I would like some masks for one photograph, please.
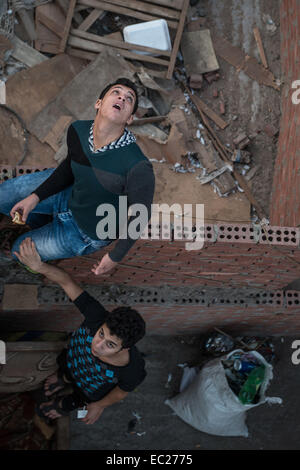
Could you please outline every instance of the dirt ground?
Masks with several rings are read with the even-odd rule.
[[[100,419],[93,425],[89,426],[82,423],[72,413],[70,435],[71,443],[70,450],[132,450],[276,450],[299,450],[299,401],[298,397],[299,381],[298,366],[293,364],[291,358],[293,351],[291,347],[295,338],[271,338],[275,351],[275,359],[273,365],[273,378],[266,392],[266,397],[277,397],[283,399],[281,404],[263,404],[246,412],[246,421],[249,437],[235,437],[210,435],[194,428],[180,419],[164,401],[178,394],[182,375],[182,364],[186,363],[190,367],[211,359],[204,358],[202,349],[204,338],[197,336],[169,337],[167,342],[158,336],[148,336],[141,341],[138,347],[145,355],[146,367],[148,374],[144,382],[121,402],[106,409]]]
[[[248,148],[252,155],[251,167],[258,164],[260,168],[252,180],[252,192],[268,215],[272,186],[273,170],[277,149],[277,139],[268,135],[264,130],[267,124],[271,124],[275,129],[279,130],[280,110],[280,93],[272,88],[260,85],[247,76],[243,71],[238,72],[235,68],[224,60],[218,57],[220,68],[220,79],[209,85],[205,81],[204,88],[200,90],[201,99],[209,104],[215,111],[219,112],[219,100],[213,97],[213,90],[222,91],[225,101],[225,114],[223,118],[231,124],[221,132],[213,123],[213,125],[222,143],[232,145],[233,138],[243,131],[250,137],[250,144]],[[265,53],[270,70],[276,78],[280,79],[280,36],[279,1],[275,0],[231,0],[224,2],[220,0],[200,0],[194,10],[204,15],[210,30],[224,37],[247,54],[255,58],[260,62],[257,45],[252,31],[255,26],[259,28]],[[269,15],[277,27],[274,33],[267,30],[267,26],[263,19],[264,14]]]

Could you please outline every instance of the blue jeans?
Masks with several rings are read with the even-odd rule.
[[[14,243],[11,251],[14,259],[18,259],[13,254],[14,251],[19,252],[19,247],[21,243],[25,238],[30,237],[35,243],[38,253],[43,261],[68,258],[89,254],[95,252],[108,245],[112,241],[102,240],[94,240],[87,236],[78,226],[75,221],[71,211],[68,207],[68,202],[72,187],[72,185],[64,190],[38,203],[34,210],[30,213],[26,222],[33,230],[21,235]],[[0,184],[0,213],[10,216],[10,211],[15,204],[31,194],[34,190],[50,176],[54,169],[49,169],[42,171],[23,175],[6,181]]]

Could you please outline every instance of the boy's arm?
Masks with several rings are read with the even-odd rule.
[[[50,280],[60,285],[64,290],[68,296],[73,302],[77,297],[83,293],[83,289],[77,284],[73,280],[70,275],[63,270],[52,265],[42,262],[40,257],[36,249],[34,242],[30,238],[26,238],[21,244],[19,253],[15,252],[15,256],[19,259],[19,261],[27,266],[31,269],[46,276]]]

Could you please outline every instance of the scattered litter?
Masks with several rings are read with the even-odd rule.
[[[165,388],[169,388],[171,380],[172,380],[172,374],[170,373],[169,372],[167,381],[165,387]]]
[[[140,437],[146,434],[146,432],[142,432],[140,433],[136,433],[136,435]]]
[[[181,363],[176,365],[181,368],[185,368],[187,365],[187,363]]]
[[[141,420],[141,416],[137,415],[139,414],[135,412],[132,412],[132,414],[139,422]]]
[[[195,169],[193,168],[186,168],[181,164],[177,162],[177,163],[174,164],[173,167],[171,167],[174,172],[179,173],[194,173],[195,171]]]
[[[269,32],[273,33],[277,30],[277,26],[276,25],[272,19],[269,14],[263,14],[262,18],[264,23],[266,24],[266,28]]]
[[[227,352],[231,351],[234,347],[235,344],[233,339],[226,335],[221,333],[213,333],[206,341],[204,347],[204,352],[209,355],[218,356]]]

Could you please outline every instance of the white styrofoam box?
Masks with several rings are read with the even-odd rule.
[[[171,51],[171,43],[167,21],[163,19],[153,20],[154,21],[145,22],[127,26],[123,29],[123,33],[125,42],[158,49],[165,51]],[[132,51],[139,54],[150,55],[148,52],[138,51]],[[157,54],[151,54],[152,56]]]

